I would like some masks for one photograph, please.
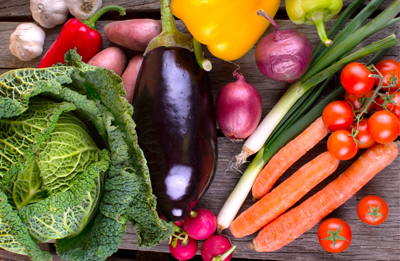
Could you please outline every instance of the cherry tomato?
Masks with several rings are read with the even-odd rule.
[[[358,151],[358,147],[356,143],[352,137],[349,135],[351,135],[349,131],[345,130],[340,130],[333,132],[328,139],[327,146],[329,152],[336,158],[340,160],[348,160],[352,158],[356,155]]]
[[[360,122],[358,128],[358,133],[356,137],[356,139],[362,143],[363,144],[357,143],[358,148],[365,149],[370,147],[375,144],[375,140],[372,137],[368,131],[368,118],[365,118],[361,121]],[[352,126],[352,128],[356,129],[357,128],[357,124],[355,122]]]
[[[399,136],[400,130],[400,123],[398,118],[392,113],[388,111],[377,111],[369,118],[368,127],[368,131],[376,142],[384,144],[395,140]]]
[[[348,248],[351,243],[352,238],[352,234],[351,229],[348,223],[338,218],[331,218],[326,220],[319,226],[318,233],[318,237],[320,245],[327,251],[333,253],[338,253],[343,251]]]
[[[360,201],[357,206],[357,213],[359,218],[365,223],[371,225],[377,225],[381,224],[386,220],[388,216],[389,210],[388,206],[384,199],[381,198],[377,196],[371,195],[365,197],[361,200]]]
[[[359,111],[357,114],[361,112],[361,108],[362,104],[360,100],[365,97],[367,98],[372,97],[373,93],[374,94],[373,90],[372,90],[365,95],[359,96],[358,96],[351,94],[350,93],[346,91],[344,96],[344,100],[352,105],[352,106],[355,111]],[[369,107],[367,111],[367,113],[371,112],[375,107],[375,103],[373,102],[372,102]]]
[[[372,73],[362,64],[358,62],[354,62],[345,66],[342,72],[340,77],[341,83],[347,92],[358,96],[366,94],[373,89],[375,82],[375,78],[368,76]]]
[[[392,96],[394,93],[394,97],[391,99],[398,105],[392,104],[394,103],[389,103],[385,106],[387,110],[391,112],[396,115],[396,116],[400,121],[400,91],[391,91],[390,93],[389,91],[389,96]],[[383,105],[384,101],[385,100],[381,97],[380,96],[377,102],[378,103],[381,105]],[[381,106],[377,106],[376,110],[379,111],[383,110],[385,109]]]
[[[396,90],[400,88],[400,78],[399,80],[400,74],[400,62],[397,61],[392,59],[385,59],[380,62],[375,66],[383,76],[383,86],[387,86],[389,85],[394,73],[397,78],[397,83],[395,87],[389,88],[382,88],[383,90],[388,91],[392,91]],[[376,85],[379,85],[380,79],[376,79]]]
[[[322,117],[324,124],[332,131],[334,131],[344,129],[349,129],[353,122],[353,112],[351,107],[350,104],[344,101],[334,101],[332,102],[326,106],[323,112]]]

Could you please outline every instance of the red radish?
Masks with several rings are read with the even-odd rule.
[[[189,216],[184,220],[183,225],[184,231],[191,237],[198,240],[203,240],[211,236],[215,232],[217,225],[217,221],[215,215],[210,211],[206,209],[197,209],[196,211],[192,211]]]
[[[247,83],[243,75],[236,71],[232,74],[238,80],[224,86],[219,93],[217,97],[216,104],[217,119],[221,130],[224,134],[227,137],[232,141],[239,141],[245,139],[253,133],[257,126],[261,118],[262,112],[262,102],[260,94],[256,88],[252,85]]]
[[[203,261],[230,261],[232,257],[232,252],[235,250],[236,246],[232,246],[232,245],[229,239],[224,236],[220,235],[214,235],[205,240],[201,248],[201,254]]]
[[[284,30],[278,31],[278,26],[274,20],[264,11],[260,10],[257,14],[264,17],[271,22],[271,24],[275,26],[274,33],[269,34],[261,40],[257,46],[255,54],[257,66],[262,73],[269,78],[278,81],[294,82],[297,79],[307,70],[311,63],[312,59],[312,48],[309,39],[301,33],[295,30]]]
[[[174,243],[174,239],[170,245],[169,243],[169,248],[172,255],[177,259],[181,261],[186,260],[188,260],[192,258],[196,255],[198,248],[198,241],[190,237],[189,236],[187,242],[185,242],[180,239],[176,239],[176,246]]]
[[[175,224],[175,225],[179,227],[182,227],[183,223],[183,221],[177,221],[173,223]]]

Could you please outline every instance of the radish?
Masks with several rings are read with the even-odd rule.
[[[188,260],[192,258],[196,255],[198,248],[198,241],[190,237],[186,238],[188,239],[181,240],[180,238],[174,238],[170,244],[169,243],[169,248],[172,255],[177,259],[181,261],[186,260]]]
[[[203,261],[230,261],[232,257],[232,252],[235,250],[236,246],[232,246],[232,245],[229,239],[224,236],[220,235],[214,235],[205,240],[201,248],[201,254]]]
[[[191,211],[190,216],[185,219],[183,225],[184,231],[191,237],[197,240],[203,240],[211,236],[215,232],[217,225],[217,221],[215,216],[210,210],[204,209],[198,209],[195,211]]]

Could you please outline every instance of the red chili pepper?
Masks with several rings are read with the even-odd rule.
[[[65,62],[64,58],[65,54],[68,50],[76,48],[77,53],[82,56],[82,61],[87,62],[100,51],[102,43],[102,36],[95,28],[96,21],[105,13],[109,11],[119,11],[120,15],[125,15],[125,9],[116,5],[109,5],[100,9],[90,18],[84,21],[80,21],[75,18],[70,19],[66,22],[61,31],[59,36],[51,46],[40,62],[38,68],[50,67],[54,64]]]

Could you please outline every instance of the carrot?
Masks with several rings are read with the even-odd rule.
[[[244,212],[231,223],[230,229],[233,235],[238,238],[249,235],[257,231],[276,218],[292,206],[305,195],[314,187],[336,170],[340,161],[334,157],[328,152],[324,152],[303,166],[290,177],[252,206]]]
[[[277,250],[291,242],[316,224],[351,197],[378,173],[392,162],[397,157],[399,150],[396,143],[392,142],[387,144],[376,144],[370,148],[362,155],[344,172],[337,178],[320,191],[295,208],[282,215],[263,228],[258,235],[253,241],[254,247],[258,252],[268,252]]]
[[[253,185],[252,192],[254,199],[260,199],[269,192],[275,183],[284,172],[319,142],[329,133],[329,129],[324,124],[321,117],[316,120],[306,129],[299,135],[280,150],[269,162],[261,172]]]

